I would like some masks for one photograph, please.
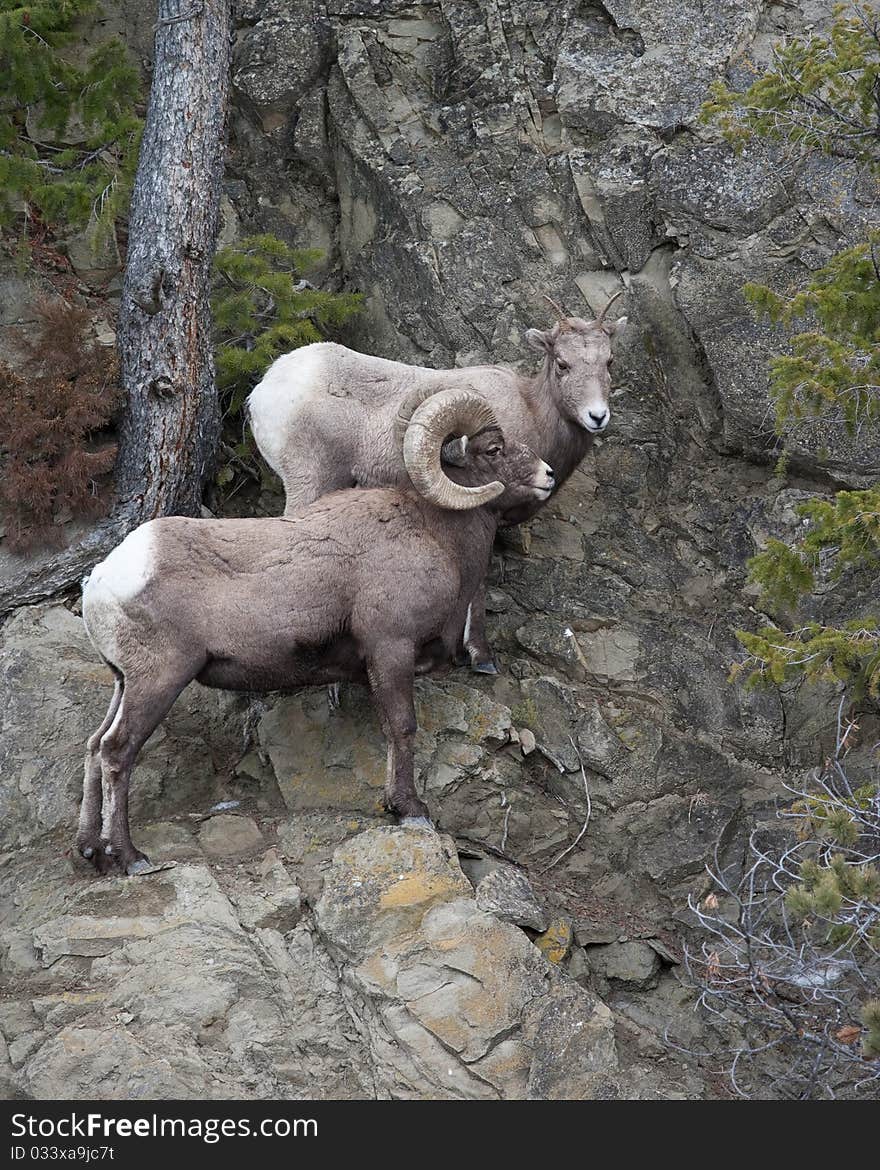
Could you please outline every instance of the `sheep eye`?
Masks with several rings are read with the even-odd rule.
[[[490,457],[494,457],[500,454],[501,450],[500,446],[495,445],[489,448],[486,453]]]
[[[557,358],[556,361],[556,366],[557,370],[561,373],[568,371],[570,367],[568,363],[562,360]]]

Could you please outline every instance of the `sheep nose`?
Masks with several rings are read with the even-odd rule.
[[[551,467],[547,466],[545,474],[548,481],[552,486],[555,482],[555,473]]]
[[[602,410],[604,411],[598,412],[589,411],[589,417],[597,428],[603,428],[608,417],[608,410]]]

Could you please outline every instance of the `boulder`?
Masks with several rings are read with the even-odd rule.
[[[554,1016],[559,998],[572,1003],[569,1025],[579,1034],[586,1019],[595,1021],[585,1045],[592,1054],[583,1061],[610,1075],[617,1066],[611,1018],[592,995],[552,968],[519,929],[480,909],[459,866],[450,839],[413,829],[374,829],[338,848],[316,911],[317,927],[331,954],[348,965],[349,980],[367,1016],[372,1050],[382,1052],[390,1065],[383,1073],[396,1084],[395,1095],[485,1099],[553,1096],[538,1072],[532,1080],[534,1032],[541,1032],[543,1018]]]
[[[590,970],[606,979],[618,981],[636,988],[645,989],[656,986],[660,965],[660,959],[656,951],[648,943],[640,941],[615,941],[605,945],[596,945],[589,947],[587,954]]]

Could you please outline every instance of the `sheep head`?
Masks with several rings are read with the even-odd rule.
[[[442,390],[427,396],[412,412],[403,437],[403,457],[412,483],[425,498],[445,509],[464,510],[481,506],[503,494],[506,486],[497,480],[477,487],[466,487],[452,481],[442,468],[442,457],[445,449],[449,462],[456,462],[464,458],[466,445],[451,446],[447,442],[450,435],[472,437],[490,428],[497,430],[503,452],[503,444],[495,415],[487,402],[471,392],[459,390]],[[409,405],[405,402],[398,413],[398,421]]]
[[[553,469],[524,444],[506,441],[491,407],[473,391],[449,389],[428,394],[413,412],[403,438],[404,460],[412,482],[419,492],[433,503],[446,509],[465,510],[481,506],[503,497],[499,504],[506,509],[547,499],[556,485]],[[459,483],[445,469],[461,468],[465,474],[459,478],[477,480],[478,487]],[[494,475],[499,477],[487,483],[479,482]]]
[[[609,397],[611,386],[612,341],[626,328],[626,316],[607,321],[606,314],[611,305],[625,290],[621,290],[609,300],[595,320],[566,316],[555,302],[547,298],[557,315],[558,321],[550,330],[529,329],[525,335],[529,346],[545,355],[544,389],[554,400],[560,413],[591,433],[597,434],[605,430],[610,420]]]

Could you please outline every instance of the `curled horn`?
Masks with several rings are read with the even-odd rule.
[[[560,331],[567,331],[572,327],[569,325],[567,315],[558,303],[546,294],[542,294],[543,298],[553,309],[557,317]]]
[[[624,289],[619,289],[610,299],[606,304],[596,319],[596,324],[601,325],[604,321],[606,313],[615,300],[622,296],[626,290]]]
[[[477,487],[467,487],[454,483],[445,473],[441,464],[441,451],[444,440],[452,433],[473,435],[487,428],[498,426],[496,416],[487,402],[468,390],[442,390],[429,395],[414,411],[405,432],[403,443],[404,462],[413,485],[429,501],[443,508],[455,510],[466,510],[481,506],[505,492],[504,485],[497,481]]]
[[[405,435],[413,415],[420,405],[433,395],[438,392],[438,386],[422,385],[417,387],[407,395],[400,404],[394,421],[395,439],[395,449],[399,450],[403,444]]]

